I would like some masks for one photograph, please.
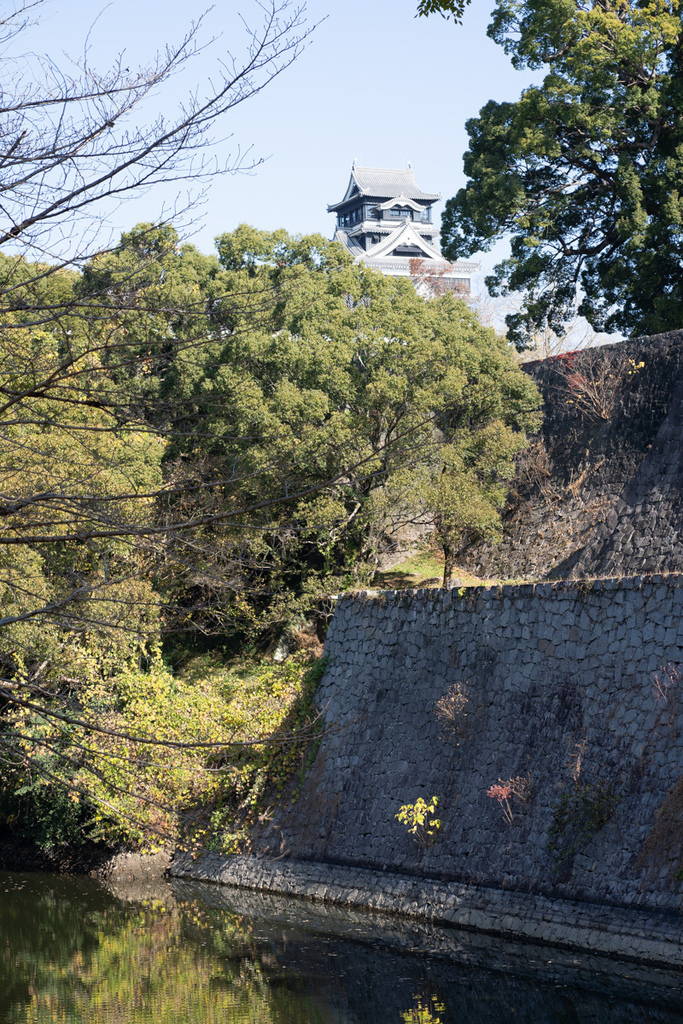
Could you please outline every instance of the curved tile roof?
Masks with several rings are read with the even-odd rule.
[[[440,194],[427,193],[421,190],[415,181],[411,164],[407,169],[391,169],[360,167],[354,162],[348,187],[344,197],[341,201],[328,207],[328,212],[333,212],[355,195],[391,199],[400,196],[413,200],[435,201],[441,198]]]

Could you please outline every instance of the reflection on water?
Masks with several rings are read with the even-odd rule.
[[[303,902],[180,882],[158,884],[149,891],[110,890],[94,880],[0,873],[0,1022],[87,1022],[91,1024],[212,1024],[431,1024],[499,1024],[506,1021],[671,1024],[683,1015],[683,975],[526,945],[520,946],[412,922],[317,907]]]

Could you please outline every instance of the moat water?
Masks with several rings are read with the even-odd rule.
[[[396,1024],[474,1024],[582,1022],[672,1024],[683,1019],[683,971],[661,970],[539,946],[510,944],[492,938],[385,917],[328,909],[298,900],[269,897],[211,886],[173,881],[126,886],[115,881],[108,885],[90,879],[0,872],[0,1024],[56,1022],[99,1024]]]

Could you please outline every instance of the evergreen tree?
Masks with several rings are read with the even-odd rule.
[[[602,0],[585,4],[577,0],[497,0],[488,34],[506,50],[516,68],[548,69],[542,85],[528,87],[517,102],[490,102],[467,125],[471,143],[464,162],[469,181],[446,205],[442,237],[445,255],[453,259],[490,246],[499,239],[511,235],[511,256],[496,267],[487,283],[495,295],[517,290],[525,295],[524,309],[508,318],[512,338],[522,348],[532,331],[549,326],[559,334],[578,309],[597,330],[650,333],[683,326],[683,71],[681,65],[683,15],[677,2]]]

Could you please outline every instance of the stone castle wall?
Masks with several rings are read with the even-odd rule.
[[[279,811],[260,841],[259,854],[413,875],[429,879],[623,907],[679,908],[683,863],[683,708],[680,685],[674,682],[664,699],[654,697],[653,674],[668,664],[683,663],[683,576],[413,592],[341,597],[327,640],[328,666],[318,694],[329,730],[296,800]],[[437,795],[442,826],[431,848],[419,847],[395,816],[401,805]],[[459,682],[468,698],[462,734],[446,730],[435,714],[435,702]],[[530,778],[529,801],[511,800],[512,823],[505,822],[500,803],[486,795],[492,784],[518,776]]]
[[[683,570],[683,330],[650,337],[637,338],[572,354],[569,358],[552,358],[524,367],[538,385],[543,399],[544,419],[540,435],[522,456],[504,516],[504,539],[500,545],[485,544],[462,552],[461,563],[481,576],[499,578],[576,578]],[[567,383],[567,372],[582,375],[607,397],[604,410],[583,408]]]
[[[683,685],[677,676],[683,653],[683,331],[580,353],[572,365],[581,373],[622,373],[607,419],[584,415],[573,402],[555,360],[528,367],[543,392],[546,416],[541,437],[518,474],[506,513],[504,542],[465,551],[462,563],[485,577],[558,577],[565,582],[342,596],[325,645],[329,662],[317,698],[329,729],[299,792],[278,804],[274,818],[254,842],[255,857],[176,862],[173,873],[449,923],[499,934],[678,966],[683,949]],[[418,845],[395,816],[402,805],[435,796],[442,824],[431,847]],[[510,798],[510,821],[486,790],[515,778],[528,779],[528,800]],[[468,700],[451,731],[435,715],[436,702],[458,684]]]

